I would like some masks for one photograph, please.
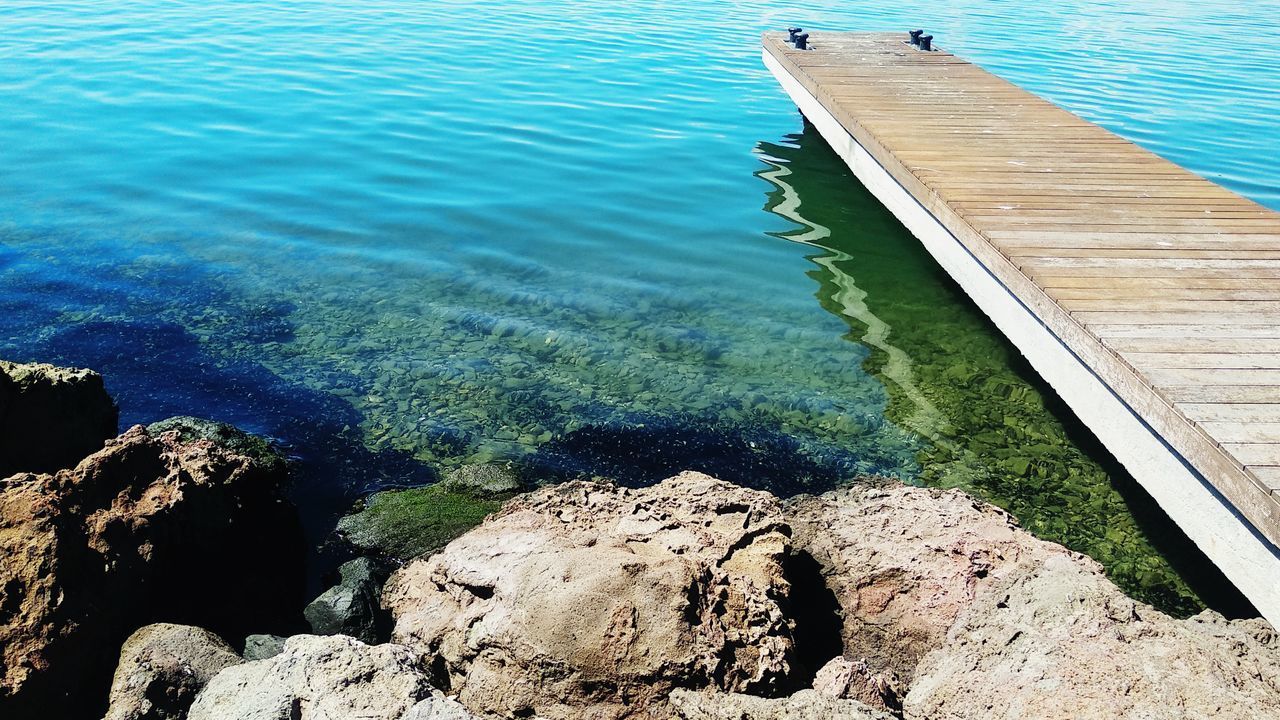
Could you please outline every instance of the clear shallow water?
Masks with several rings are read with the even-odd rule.
[[[829,29],[930,29],[943,45],[1262,203],[1280,207],[1269,161],[1278,141],[1280,35],[1272,3],[1065,3],[1047,7],[959,0],[934,4],[926,18],[888,3],[793,6],[710,1],[695,4],[572,2],[6,2],[0,18],[0,356],[88,365],[104,372],[128,423],[187,413],[221,418],[280,439],[299,457],[297,497],[317,542],[341,509],[370,488],[427,481],[441,465],[513,458],[549,478],[600,473],[640,482],[689,464],[787,492],[822,489],[862,472],[971,489],[1011,509],[1034,531],[1097,557],[1132,592],[1178,612],[1235,601],[1212,595],[1220,581],[1043,389],[1018,357],[803,125],[759,60],[758,33],[796,23]]]

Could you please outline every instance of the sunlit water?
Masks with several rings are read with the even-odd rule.
[[[1194,612],[1205,600],[1232,611],[1236,601],[1213,594],[1223,583],[1063,409],[1014,352],[803,123],[759,61],[758,33],[796,23],[823,29],[931,31],[942,45],[1245,195],[1280,208],[1271,162],[1280,137],[1280,31],[1274,2],[939,2],[925,11],[893,3],[633,2],[189,1],[7,2],[0,11],[0,356],[91,366],[103,372],[128,424],[190,413],[229,421],[276,438],[298,458],[294,496],[318,545],[344,507],[370,489],[429,481],[441,466],[512,459],[542,478],[603,475],[640,483],[688,466],[785,493],[821,490],[868,472],[970,489],[1012,510],[1031,530],[1097,557],[1126,589],[1173,611]]]

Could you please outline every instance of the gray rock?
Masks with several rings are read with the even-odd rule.
[[[810,689],[800,691],[788,697],[766,698],[741,694],[675,690],[670,697],[670,704],[679,720],[897,720],[897,716],[868,706],[856,700],[829,697]]]
[[[469,720],[471,716],[431,687],[413,652],[401,646],[389,644],[370,646],[348,637],[302,635],[289,638],[280,654],[268,659],[230,667],[218,674],[197,696],[188,716],[190,720],[338,720],[350,718],[364,720]]]
[[[188,709],[198,693],[220,670],[244,662],[219,636],[197,627],[161,623],[146,626],[136,631],[124,643],[110,692],[110,705],[104,720],[180,720],[187,717]]]
[[[91,370],[61,368],[45,364],[19,364],[0,360],[0,479],[18,472],[50,473],[73,467],[90,454],[102,448],[106,440],[116,436],[118,426],[118,408],[105,390],[102,377]]]
[[[447,471],[441,481],[442,485],[454,492],[471,492],[485,497],[519,493],[524,490],[525,486],[514,467],[508,464],[489,463],[491,464],[466,465]]]
[[[361,557],[343,564],[339,569],[341,582],[322,594],[304,608],[304,616],[315,635],[347,635],[368,643],[376,643],[379,639],[380,630],[387,627],[386,616],[381,607],[381,586],[386,577],[372,559]]]
[[[283,649],[286,638],[281,636],[266,634],[255,634],[247,636],[245,640],[243,656],[246,661],[255,661],[270,658],[280,653]]]

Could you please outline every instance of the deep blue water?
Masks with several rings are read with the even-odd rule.
[[[995,333],[809,133],[759,61],[758,33],[797,23],[816,29],[897,30],[924,26],[946,47],[1241,193],[1280,209],[1280,188],[1270,169],[1280,141],[1280,23],[1275,2],[1027,2],[956,0],[910,8],[894,3],[451,1],[8,0],[0,12],[0,357],[87,365],[103,372],[128,424],[188,413],[223,419],[278,439],[299,459],[295,494],[319,543],[339,510],[368,489],[429,480],[442,465],[512,458],[551,475],[608,473],[644,477],[715,456],[722,472],[788,492],[825,488],[842,477],[871,472],[971,488],[1014,510],[1032,529],[1098,556],[1128,588],[1188,597],[1168,558],[1181,540],[1141,509],[1143,498],[1058,406]],[[624,450],[606,461],[604,438]],[[1090,526],[1079,538],[1057,524]]]

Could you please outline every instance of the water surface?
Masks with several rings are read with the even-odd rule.
[[[450,464],[513,459],[544,478],[603,475],[640,483],[690,465],[785,494],[821,490],[866,473],[970,489],[1012,510],[1031,530],[1097,557],[1127,590],[1179,613],[1236,604],[1213,593],[1223,582],[1039,382],[1014,351],[804,125],[759,61],[758,33],[796,23],[823,29],[881,30],[925,26],[945,47],[1267,205],[1280,207],[1268,160],[1278,141],[1280,34],[1271,3],[937,2],[926,13],[887,2],[790,5],[714,0],[692,3],[218,0],[30,3],[20,0],[0,6],[0,356],[87,365],[104,372],[129,424],[186,412],[226,420],[279,439],[299,459],[295,494],[317,543],[343,508],[372,488],[426,482]]]

